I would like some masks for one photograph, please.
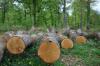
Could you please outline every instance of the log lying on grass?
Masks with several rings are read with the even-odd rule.
[[[7,41],[9,38],[9,36],[7,36],[3,35],[0,39],[0,61],[1,61],[3,56],[6,45]]]
[[[44,41],[42,41],[38,50],[38,55],[44,62],[49,63],[53,63],[59,59],[60,55],[60,49],[55,41],[57,39],[55,39],[51,37],[46,37],[45,36]]]
[[[73,48],[73,41],[70,39],[67,38],[65,39],[61,42],[61,47],[66,49]]]
[[[24,31],[18,30],[20,31],[16,31],[16,35],[19,35],[28,34],[28,31]]]
[[[95,32],[91,34],[93,35],[89,37],[93,37],[99,40],[100,40],[100,32]]]
[[[13,37],[10,39],[9,40],[7,43],[7,48],[10,53],[14,54],[18,54],[23,52],[25,48],[24,42],[21,38],[16,36],[17,37]]]
[[[81,29],[77,29],[76,31],[77,35],[83,35],[83,33]]]
[[[75,41],[75,40],[79,33],[80,35],[81,31],[80,30],[76,31],[69,28],[68,27],[65,31],[64,29],[63,35],[67,36],[74,41]],[[77,33],[78,33],[78,34],[77,35]]]
[[[13,35],[15,36],[11,37],[7,43],[7,47],[8,51],[12,54],[18,54],[22,53],[25,49],[25,48],[31,44],[32,40],[30,36],[31,35]]]
[[[11,32],[7,32],[2,36],[0,38],[0,61],[1,61],[4,53],[5,47],[6,49],[6,44],[10,38],[14,33],[13,31],[9,31]]]
[[[69,38],[76,42],[76,43],[81,44],[86,43],[87,40],[85,36],[89,35],[88,34],[84,32],[80,29],[76,30],[78,31],[72,30],[70,30],[69,33]],[[71,47],[72,46],[72,42],[70,42]],[[69,43],[69,42],[68,41],[68,43]]]
[[[63,33],[65,36],[69,36],[69,34],[71,29],[68,27],[66,29],[65,28]]]
[[[61,32],[55,31],[51,32],[49,32],[49,36],[51,37],[51,36],[55,38],[58,42],[59,46],[62,48],[68,48],[66,49],[70,48],[73,48],[73,41],[72,40],[67,38],[67,36],[64,36]],[[66,30],[68,30],[67,34],[69,31],[69,29]]]
[[[45,34],[42,38],[38,51],[38,56],[45,62],[49,64],[53,63],[59,59],[60,55],[60,51],[59,38],[54,31],[52,33],[52,30],[48,30],[47,32],[49,32]]]
[[[87,39],[83,36],[77,36],[76,39],[76,43],[81,44],[82,44],[86,43]]]
[[[44,62],[49,63],[54,63],[60,56],[60,48],[59,47],[61,42],[62,42],[62,46],[66,46],[64,48],[68,47],[66,48],[72,48],[73,46],[73,42],[65,37],[65,36],[62,35],[57,32],[58,33],[53,32],[49,32],[42,38],[43,40],[41,42],[40,46],[38,50],[38,55]],[[66,43],[66,41],[68,42],[70,43]]]
[[[49,40],[53,41],[57,44],[59,45],[57,46],[61,46],[59,44],[60,40],[59,36],[55,33],[50,32],[48,33],[47,34],[47,38],[49,38]]]
[[[76,30],[77,35],[80,36],[84,36],[85,37],[89,35],[87,32],[81,30],[81,29],[77,29],[79,30]]]
[[[7,41],[17,33],[13,31],[7,31],[9,32],[5,32],[3,36],[5,39],[6,43],[9,42]]]
[[[67,36],[62,35],[62,34],[57,32],[57,36],[58,35],[60,39],[61,47],[66,49],[73,48],[73,41],[71,39],[67,38]]]
[[[100,40],[100,32],[84,32],[84,36],[88,39],[95,39]]]
[[[69,35],[70,39],[71,38],[74,42],[75,40],[78,35],[75,30],[70,30]]]

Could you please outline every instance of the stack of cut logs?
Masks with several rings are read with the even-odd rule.
[[[20,54],[24,52],[25,48],[34,43],[34,41],[35,41],[41,38],[42,39],[40,43],[40,45],[38,51],[38,55],[44,62],[48,63],[52,63],[56,61],[58,58],[59,60],[60,54],[60,48],[65,48],[70,49],[68,48],[73,48],[73,41],[78,43],[79,44],[84,43],[88,40],[85,38],[88,38],[92,36],[93,36],[100,40],[100,32],[97,32],[89,34],[87,32],[83,32],[79,29],[75,31],[76,30],[66,29],[63,33],[61,32],[55,31],[51,29],[48,29],[46,33],[41,32],[37,33],[31,35],[30,32],[31,34],[32,30],[30,31],[19,31],[15,32],[11,31],[5,33],[0,39],[0,62],[3,56],[4,50],[6,47],[8,51],[12,54]]]

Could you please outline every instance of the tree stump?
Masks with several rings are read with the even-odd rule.
[[[3,56],[5,47],[6,47],[6,40],[7,38],[3,36],[0,38],[0,61],[1,61]]]

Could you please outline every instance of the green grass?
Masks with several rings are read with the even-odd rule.
[[[99,46],[100,42],[98,41],[99,42],[94,42],[94,39],[93,41],[91,40],[89,41],[85,44],[84,45],[74,44],[74,48],[72,49],[62,49],[62,53],[65,55],[75,55],[81,58],[86,66],[99,66],[100,64],[100,44]],[[98,48],[97,46],[98,44]]]
[[[99,49],[100,45],[99,46],[100,42],[95,40],[91,40],[89,41],[85,44],[81,45],[77,44],[74,44],[74,48],[70,49],[61,49],[61,56],[63,55],[68,56],[66,55],[76,56],[82,60],[82,64],[83,63],[85,64],[82,66],[99,66],[100,64],[100,47]],[[45,63],[35,54],[37,54],[37,50],[39,46],[39,41],[38,41],[34,43],[34,45],[28,48],[25,49],[27,50],[23,51],[25,52],[19,55],[13,55],[11,54],[7,51],[5,51],[4,56],[1,63],[0,62],[0,66],[47,66],[49,65]],[[52,66],[66,66],[61,60],[60,58],[59,60],[55,62]],[[78,63],[80,63],[80,61],[75,64],[73,65],[76,66],[77,66]]]

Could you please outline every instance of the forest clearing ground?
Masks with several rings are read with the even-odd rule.
[[[61,58],[61,62],[65,64],[65,66],[76,66],[74,65],[79,66],[85,66],[84,61],[83,63],[82,59],[77,56],[67,55],[62,55]]]
[[[71,49],[62,49],[61,47],[61,56],[59,60],[52,65],[55,66],[99,66],[100,64],[100,41],[98,41],[94,39],[91,39],[93,40],[89,40],[86,44],[81,45],[77,44],[74,43],[74,47]],[[39,45],[38,46],[39,42],[36,42],[34,45],[28,48],[27,47],[25,51],[24,52],[24,53],[17,55],[11,55],[6,49],[4,55],[4,56],[0,65],[1,66],[47,66],[47,64],[42,61],[38,56],[34,55],[34,52],[36,55]],[[2,33],[1,34],[2,36]]]

